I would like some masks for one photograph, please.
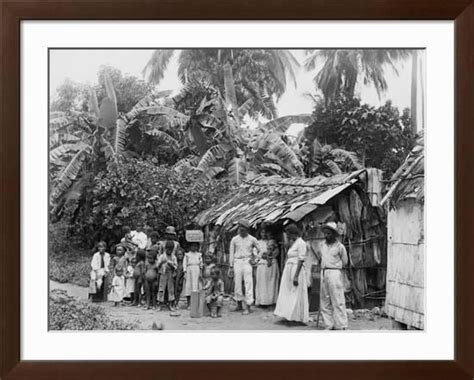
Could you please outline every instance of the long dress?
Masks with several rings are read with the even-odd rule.
[[[109,301],[117,302],[121,302],[123,300],[125,293],[125,279],[123,275],[119,276],[115,275],[112,281],[111,288],[108,298]]]
[[[255,305],[272,305],[276,303],[278,296],[279,274],[279,270],[276,258],[272,258],[272,265],[268,267],[268,259],[261,257],[257,265],[256,274],[256,281],[255,290],[256,296]],[[267,253],[268,240],[260,240],[259,243],[261,255]]]
[[[299,260],[304,262],[306,255],[306,244],[302,238],[298,238],[288,250],[287,257],[281,280],[280,289],[274,314],[290,321],[296,321],[306,323],[309,319],[309,306],[307,288],[307,282],[304,263],[298,277],[298,286],[294,286],[293,282]]]
[[[200,287],[199,281],[200,273],[202,266],[202,257],[201,252],[186,252],[183,262],[183,267],[186,272],[185,277],[185,282],[183,296],[191,296],[191,292],[198,291]]]

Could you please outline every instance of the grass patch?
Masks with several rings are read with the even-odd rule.
[[[81,286],[89,286],[90,273],[91,269],[90,263],[92,256],[90,251],[76,251],[65,254],[51,254],[49,261],[49,279],[62,283],[69,283]]]
[[[137,328],[137,322],[132,323],[111,319],[106,313],[104,308],[98,305],[89,303],[70,296],[63,290],[51,290],[49,300],[49,326],[50,330],[133,330]]]

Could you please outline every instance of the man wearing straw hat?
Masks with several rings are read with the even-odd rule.
[[[253,291],[253,269],[250,261],[254,254],[254,247],[258,256],[260,252],[257,239],[247,232],[250,226],[248,220],[240,220],[238,224],[238,235],[233,238],[230,243],[229,256],[229,262],[230,268],[229,275],[234,277],[234,296],[237,302],[237,306],[236,311],[243,310],[243,315],[249,314],[250,310],[250,305],[254,302]],[[242,281],[244,282],[245,290],[245,297],[242,290]]]
[[[347,253],[343,244],[338,241],[339,231],[335,222],[331,222],[322,226],[322,230],[324,234],[325,241],[320,244],[321,260],[321,279],[320,302],[320,312],[327,330],[342,330],[346,329],[348,325],[348,321],[345,303],[342,268],[347,265],[348,261]]]

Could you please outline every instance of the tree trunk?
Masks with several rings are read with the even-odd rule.
[[[411,91],[411,126],[414,133],[418,132],[417,131],[417,89],[418,59],[418,54],[417,50],[412,50],[412,68]]]

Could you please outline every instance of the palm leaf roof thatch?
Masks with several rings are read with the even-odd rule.
[[[390,181],[392,185],[391,186],[381,202],[383,204],[388,201],[390,208],[395,208],[402,201],[409,198],[414,199],[421,203],[424,201],[424,136],[423,131],[418,134],[417,143],[398,170],[395,172]]]
[[[213,207],[199,214],[196,218],[196,222],[201,226],[212,224],[222,226],[227,229],[232,229],[240,219],[247,219],[252,226],[256,226],[263,222],[274,223],[288,219],[297,222],[361,179],[366,170],[362,169],[355,172],[335,175],[331,177],[320,176],[312,178],[283,178],[279,176],[268,176],[260,175],[248,181],[243,182],[239,188],[232,192],[219,203]]]

